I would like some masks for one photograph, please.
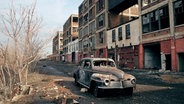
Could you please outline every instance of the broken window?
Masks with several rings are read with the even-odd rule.
[[[86,0],[83,5],[84,5],[84,10],[86,10],[88,6],[87,4],[88,4],[87,0]]]
[[[82,14],[83,10],[83,6],[82,3],[79,7],[79,14]]]
[[[89,0],[89,6],[91,6],[93,2],[93,0]]]
[[[93,20],[92,19],[92,9],[90,9],[89,12],[89,21]]]
[[[102,31],[100,32],[99,33],[99,43],[103,43],[103,31]]]
[[[84,29],[83,33],[84,37],[86,35],[88,35],[88,27],[87,25]]]
[[[83,29],[80,29],[79,32],[79,38],[82,38],[83,36]]]
[[[78,17],[73,17],[73,22],[78,22]]]
[[[116,37],[115,30],[112,30],[112,42],[115,42],[116,41]]]
[[[97,5],[97,12],[98,12],[104,9],[105,5],[105,4],[104,0],[98,0]]]
[[[98,21],[97,26],[99,28],[104,26],[104,18],[105,20],[104,16],[105,18],[104,14],[105,13],[101,14],[102,15],[98,16],[97,21]]]
[[[80,17],[79,20],[79,26],[82,26],[83,24],[83,17]]]
[[[159,26],[158,21],[158,10],[157,10],[155,11],[154,11],[150,13],[151,27],[151,31],[154,31],[159,29],[158,26],[159,28],[158,24]]]
[[[82,48],[82,41],[79,41],[79,49],[81,52]]]
[[[95,7],[92,7],[89,11],[89,21],[93,20],[95,17]]]
[[[177,25],[184,24],[184,18],[183,20],[184,16],[184,0],[175,0],[174,5],[174,11],[175,15],[174,13],[175,17],[175,25]]]
[[[95,31],[95,22],[91,22],[89,25],[89,33],[94,33]]]
[[[143,26],[142,24],[143,32],[144,33],[146,33],[150,31],[149,20],[150,22],[149,18],[149,14],[145,14],[147,15],[143,15],[142,18],[142,22]]]
[[[73,27],[73,32],[78,32],[78,27]]]
[[[130,39],[130,24],[127,24],[126,27],[126,39]]]
[[[156,1],[158,0],[142,0],[142,7],[143,7],[155,2]]]
[[[142,16],[142,32],[145,33],[146,33],[162,29],[170,27],[169,26],[169,16],[168,5],[167,5],[165,6],[164,6],[151,12],[146,14]]]
[[[166,6],[162,8],[159,10],[160,15],[159,13],[160,17],[160,29],[168,28],[169,26],[169,13],[168,6]]]
[[[87,48],[88,46],[88,42],[89,41],[85,40],[83,42],[83,48]]]
[[[118,30],[118,39],[119,41],[122,40],[122,27],[119,27]]]
[[[88,22],[88,13],[84,15],[84,24]]]
[[[94,49],[96,44],[95,40],[95,36],[93,36],[92,39],[91,43],[92,41],[92,48]]]

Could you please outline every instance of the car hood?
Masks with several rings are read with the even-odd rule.
[[[106,74],[111,74],[119,78],[124,78],[124,74],[126,74],[121,70],[120,70],[115,67],[94,67],[94,70],[101,73]]]

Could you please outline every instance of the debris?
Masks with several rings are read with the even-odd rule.
[[[86,92],[89,91],[85,88],[81,88],[80,92]]]
[[[73,104],[79,104],[79,102],[75,100],[73,100]]]
[[[58,87],[56,86],[55,85],[54,90],[58,90]]]
[[[17,95],[13,97],[12,102],[16,102],[23,97],[25,96],[23,95]]]

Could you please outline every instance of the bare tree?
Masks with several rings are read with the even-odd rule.
[[[15,8],[14,3],[12,2],[8,12],[5,14],[1,15],[2,25],[1,33],[7,37],[8,42],[6,43],[1,43],[0,46],[0,87],[0,91],[4,89],[3,93],[7,96],[4,98],[11,98],[13,93],[14,85],[17,84],[26,85],[27,83],[27,78],[28,72],[32,67],[33,69],[33,64],[38,61],[41,57],[43,48],[48,42],[48,40],[43,41],[39,39],[38,35],[40,28],[41,30],[42,19],[36,15],[35,10],[36,6],[36,2],[30,6],[25,7]],[[6,90],[10,91],[9,92],[8,95]]]

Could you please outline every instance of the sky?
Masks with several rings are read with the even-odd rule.
[[[81,4],[83,0],[37,0],[36,7],[36,14],[41,17],[43,18],[43,26],[40,34],[40,38],[47,37],[49,37],[53,31],[62,30],[64,24],[71,14],[78,14],[78,8],[80,4]],[[11,0],[0,0],[0,12],[6,12],[6,11],[8,8]],[[26,6],[32,4],[36,0],[13,0],[16,5],[17,6],[21,6],[19,5]],[[52,52],[52,42],[50,42],[46,50],[45,50],[47,54],[51,54]],[[1,35],[0,37],[0,41],[2,41],[4,40]]]

